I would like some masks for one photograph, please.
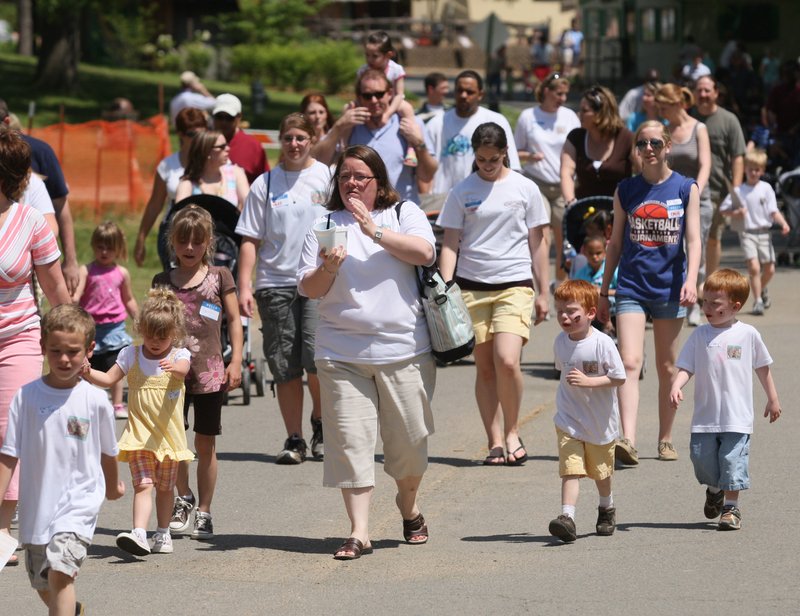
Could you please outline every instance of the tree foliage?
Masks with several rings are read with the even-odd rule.
[[[230,45],[245,44],[268,44],[301,40],[308,34],[303,24],[307,17],[317,14],[330,0],[239,0],[240,12],[221,15],[216,18],[226,43]]]

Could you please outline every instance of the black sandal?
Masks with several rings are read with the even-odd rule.
[[[408,520],[403,519],[403,533],[405,541],[412,545],[417,545],[426,543],[429,537],[428,530],[423,516],[420,512],[414,519]],[[418,539],[412,541],[413,537],[418,537]]]
[[[336,551],[334,554],[334,559],[339,560],[354,560],[359,558],[363,555],[371,554],[373,550],[372,546],[364,547],[363,543],[358,539],[354,537],[349,537]],[[344,554],[339,554],[339,552],[352,552],[352,554],[342,553]]]

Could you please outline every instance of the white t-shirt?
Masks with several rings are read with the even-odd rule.
[[[175,152],[162,160],[157,167],[157,172],[159,176],[166,184],[167,198],[170,203],[174,201],[178,186],[180,182],[181,178],[184,174],[184,167],[181,165],[179,152]]]
[[[36,175],[32,173],[30,176],[28,185],[20,201],[21,202],[37,210],[43,215],[54,214],[55,212],[52,201],[47,191],[45,183]]]
[[[14,398],[9,409],[8,430],[0,452],[20,459],[20,508],[19,539],[24,544],[45,545],[58,532],[73,532],[89,539],[93,536],[99,511],[105,497],[105,481],[101,465],[101,454],[116,456],[118,452],[113,411],[106,393],[82,380],[71,390],[48,387],[41,378],[21,387]]]
[[[477,172],[470,175],[451,190],[436,223],[443,228],[462,229],[462,235],[457,267],[459,276],[473,281],[491,284],[530,280],[532,276],[532,264],[528,235],[531,228],[548,224],[549,218],[538,187],[529,179],[512,171],[504,179],[494,182],[488,182],[480,178]]]
[[[437,194],[446,194],[459,182],[471,174],[474,157],[471,141],[473,133],[478,126],[487,122],[494,122],[503,128],[507,136],[509,161],[511,169],[519,171],[521,167],[514,139],[513,131],[504,116],[480,106],[477,111],[469,118],[462,118],[452,109],[439,116],[433,118],[424,126],[428,136],[427,143],[431,154],[440,164],[435,174],[432,193]]]
[[[529,161],[523,169],[531,176],[545,183],[556,184],[560,182],[561,153],[568,133],[573,129],[580,127],[580,122],[575,112],[561,105],[555,112],[545,112],[539,106],[527,109],[520,114],[514,133],[517,150],[544,154],[544,159],[537,162]]]
[[[364,234],[349,211],[342,210],[331,213],[331,219],[336,225],[347,228],[347,255],[330,289],[319,303],[319,323],[316,335],[315,359],[325,359],[364,364],[384,364],[405,360],[430,350],[430,339],[419,294],[415,267],[396,258]],[[371,213],[373,220],[380,227],[424,238],[434,247],[435,239],[428,219],[415,203],[403,202],[398,222],[395,206]],[[303,277],[321,264],[317,239],[313,231],[309,230],[303,247],[297,279],[301,295]]]
[[[764,181],[760,181],[754,186],[745,183],[734,189],[745,206],[746,210],[746,215],[744,219],[744,230],[752,230],[767,229],[771,227],[773,223],[772,217],[778,210],[775,193],[771,186]],[[720,206],[721,211],[733,210],[732,196],[728,194]]]
[[[191,107],[211,112],[216,105],[217,101],[213,96],[206,96],[200,93],[187,89],[183,89],[170,101],[170,122],[171,126],[175,126],[175,120],[178,113],[184,108]]]
[[[403,66],[390,59],[384,71],[387,78],[392,86],[393,88],[397,80],[406,76]],[[370,69],[369,65],[365,64],[358,69],[357,74],[360,77],[365,72]]]
[[[329,167],[316,160],[309,168],[294,172],[286,171],[281,164],[273,170],[258,177],[252,185],[236,228],[236,233],[260,241],[256,271],[255,289],[296,286],[297,269],[306,233],[316,219],[326,213],[324,208],[330,187],[331,172]],[[270,192],[267,198],[267,184]]]
[[[619,417],[616,387],[580,387],[567,384],[566,376],[574,367],[590,377],[605,376],[616,379],[625,379],[626,373],[619,353],[612,338],[591,327],[589,337],[575,342],[564,331],[559,334],[554,343],[555,366],[562,374],[557,392],[555,422],[556,426],[574,438],[597,445],[604,445],[619,437]]]
[[[698,327],[687,340],[678,358],[677,367],[694,374],[694,411],[691,433],[706,433],[729,432],[752,434],[754,417],[753,405],[752,370],[772,364],[772,359],[758,331],[754,327],[736,320],[729,328],[717,328],[708,324]]]
[[[122,349],[117,356],[116,363],[126,375],[134,365],[136,357],[136,349],[139,348],[138,357],[139,367],[143,375],[147,377],[152,376],[158,376],[163,372],[159,364],[160,359],[149,359],[145,357],[142,351],[142,347],[132,345]],[[174,352],[173,363],[179,360],[184,360],[191,361],[191,354],[189,350],[185,348],[173,348]]]

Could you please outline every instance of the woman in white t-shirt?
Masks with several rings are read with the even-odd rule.
[[[307,232],[297,276],[300,293],[311,298],[320,298],[315,357],[321,388],[322,416],[325,433],[324,486],[341,488],[351,526],[350,536],[333,554],[337,560],[352,560],[372,551],[368,528],[369,506],[374,487],[374,452],[379,429],[383,443],[384,470],[397,482],[396,502],[403,519],[403,536],[409,544],[422,544],[428,541],[428,529],[417,503],[418,489],[427,466],[427,441],[434,428],[431,407],[435,375],[428,330],[420,299],[415,266],[432,264],[435,259],[435,239],[426,215],[412,202],[398,203],[399,195],[389,182],[386,168],[378,153],[368,146],[357,145],[346,148],[337,164],[325,221],[346,230],[346,244],[321,251],[314,231]]]
[[[537,86],[536,95],[539,105],[525,110],[520,114],[514,133],[515,142],[525,175],[534,181],[540,190],[546,206],[550,211],[550,220],[555,248],[555,269],[556,279],[561,280],[566,278],[566,273],[562,267],[563,252],[562,248],[563,238],[562,224],[565,206],[560,184],[561,154],[568,133],[572,130],[580,127],[580,121],[576,113],[565,106],[570,86],[569,80],[558,73],[552,73]]]
[[[180,150],[163,159],[157,167],[150,198],[142,215],[134,251],[134,257],[139,268],[143,265],[146,255],[145,243],[147,236],[166,203],[169,204],[159,227],[157,247],[160,260],[165,271],[170,269],[167,232],[172,207],[179,182],[184,173],[184,168],[188,160],[188,153],[192,139],[197,131],[207,129],[208,119],[204,112],[195,108],[184,108],[176,116],[175,124],[180,146]]]
[[[519,435],[518,420],[523,388],[520,361],[522,347],[529,339],[532,313],[535,304],[535,324],[544,320],[548,311],[548,255],[544,232],[549,220],[539,189],[532,181],[508,168],[506,132],[498,125],[490,121],[479,126],[473,134],[472,145],[475,155],[474,172],[451,190],[436,224],[445,229],[439,268],[445,280],[450,280],[459,266],[456,278],[471,314],[476,337],[474,356],[477,370],[475,391],[479,409],[487,435],[489,452],[483,464],[519,466],[529,457]],[[534,303],[534,281],[539,294]]]
[[[260,176],[253,184],[236,228],[242,240],[239,256],[239,301],[241,314],[252,318],[256,302],[262,323],[263,351],[276,385],[278,402],[287,432],[287,439],[276,460],[280,464],[300,464],[306,459],[307,445],[303,437],[302,420],[304,393],[302,379],[305,371],[312,403],[312,454],[316,457],[323,455],[323,440],[318,380],[314,363],[314,352],[318,302],[298,295],[296,273],[305,236],[315,219],[323,214],[331,177],[330,168],[311,157],[312,144],[316,141],[314,126],[301,112],[285,116],[280,126],[281,161],[274,169]],[[255,290],[253,294],[252,275],[254,267],[256,271]]]

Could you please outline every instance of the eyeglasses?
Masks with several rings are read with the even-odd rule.
[[[282,143],[290,144],[295,141],[301,145],[308,141],[310,137],[303,135],[285,135],[281,137]]]
[[[354,175],[346,174],[341,174],[336,177],[340,183],[347,183],[352,179],[356,184],[361,185],[368,183],[368,181],[375,178],[375,176],[367,176],[358,174]]]
[[[640,151],[645,151],[648,145],[655,151],[659,151],[664,148],[665,142],[661,139],[642,139],[635,142],[636,148]]]
[[[228,148],[229,148],[229,144],[227,142],[223,144],[214,145],[211,150],[215,150],[222,151]]]
[[[375,99],[378,100],[384,97],[388,90],[373,92],[359,92],[359,96],[367,100],[371,100]]]

